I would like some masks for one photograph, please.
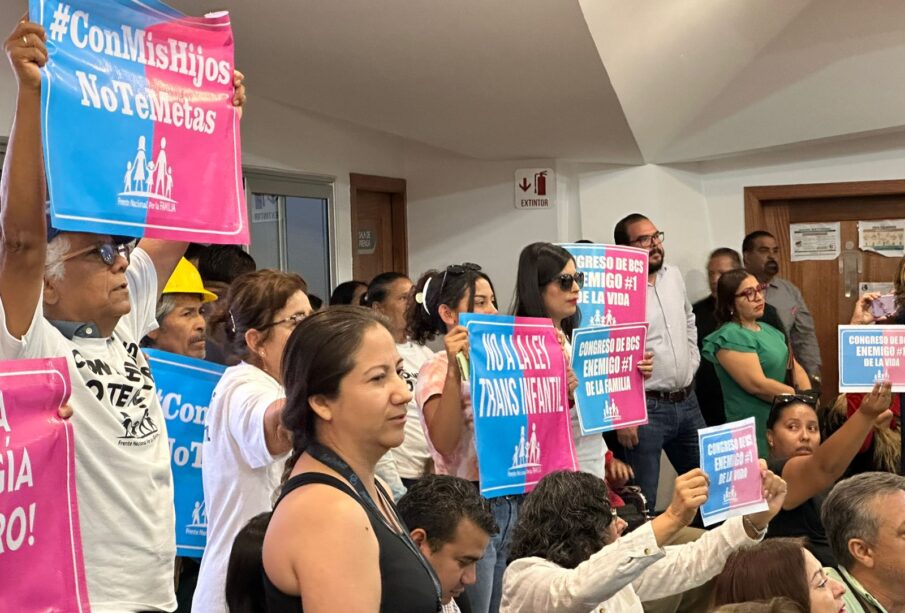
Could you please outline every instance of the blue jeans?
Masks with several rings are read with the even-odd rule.
[[[648,424],[638,427],[639,442],[635,449],[622,449],[623,459],[631,466],[635,474],[634,482],[640,487],[647,501],[649,513],[654,513],[660,472],[661,450],[665,453],[679,475],[699,467],[698,429],[706,427],[696,396],[692,391],[685,400],[680,402],[672,402],[651,398],[647,398]]]
[[[473,613],[498,613],[502,595],[502,581],[507,562],[511,537],[517,521],[519,508],[524,496],[509,496],[490,499],[491,508],[499,530],[490,540],[482,558],[476,563],[476,584],[465,587]]]

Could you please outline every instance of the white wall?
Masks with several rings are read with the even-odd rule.
[[[576,183],[569,164],[556,165],[558,206],[548,210],[518,210],[514,208],[514,173],[517,168],[554,166],[552,160],[483,161],[466,158],[444,151],[407,142],[405,150],[405,177],[408,182],[408,223],[410,272],[414,279],[426,270],[454,263],[469,262],[480,264],[494,282],[498,302],[502,310],[508,309],[514,291],[518,257],[522,248],[534,241],[557,242],[579,238],[577,231],[579,224],[574,196]]]
[[[637,212],[646,215],[665,235],[664,248],[667,262],[677,266],[684,272],[690,293],[706,292],[706,280],[703,273],[703,260],[711,248],[711,226],[699,174],[685,167],[649,165],[630,167],[610,165],[604,166],[587,166],[580,174],[580,210],[584,237],[598,242],[612,243],[614,226],[625,215]]]
[[[352,250],[349,172],[396,177],[403,177],[403,138],[308,113],[266,99],[254,98],[251,88],[247,110],[242,122],[243,164],[247,167],[255,167],[334,176],[334,235],[333,240],[336,262],[335,283],[352,279]]]
[[[587,238],[600,242],[612,242],[612,230],[618,220],[630,212],[647,214],[666,235],[665,247],[667,261],[680,267],[684,273],[690,298],[694,301],[705,296],[708,291],[704,269],[707,256],[714,248],[726,246],[739,250],[745,233],[743,190],[749,186],[897,179],[905,177],[905,147],[900,134],[888,134],[841,141],[804,145],[784,150],[677,166],[648,165],[631,167],[608,165],[583,165],[578,173],[581,232]]]
[[[717,246],[732,246],[738,249],[744,236],[744,187],[750,186],[899,179],[905,177],[905,148],[901,134],[824,144],[796,152],[780,152],[730,160],[704,162],[699,165],[702,187]]]

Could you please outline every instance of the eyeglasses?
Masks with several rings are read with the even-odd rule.
[[[290,328],[294,329],[308,316],[303,313],[296,313],[283,319],[269,323],[258,328],[259,332],[281,324],[290,324]]]
[[[748,302],[754,302],[757,294],[765,295],[766,291],[768,288],[768,284],[760,284],[760,285],[750,288],[735,294],[735,297],[738,298],[745,297]]]
[[[642,247],[650,247],[655,241],[658,243],[663,243],[665,236],[665,232],[659,231],[653,234],[641,236],[629,242],[629,244],[636,244]]]
[[[130,243],[123,244],[103,243],[98,245],[93,245],[66,255],[60,260],[63,262],[90,253],[94,252],[98,255],[105,265],[112,266],[115,262],[118,255],[122,257],[129,263],[132,247]]]
[[[442,296],[442,293],[448,274],[456,275],[461,275],[467,272],[477,272],[482,270],[481,265],[466,262],[460,265],[453,265],[447,266],[442,279],[438,296]]]
[[[579,289],[583,287],[585,276],[583,272],[579,272],[572,274],[561,274],[552,281],[558,282],[559,288],[563,291],[570,291],[573,285],[573,283],[578,285]]]

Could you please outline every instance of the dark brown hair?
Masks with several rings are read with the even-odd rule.
[[[445,334],[448,330],[439,313],[440,305],[446,305],[452,310],[456,310],[460,301],[468,296],[467,312],[474,312],[475,287],[478,279],[484,279],[489,284],[494,296],[493,306],[497,305],[493,284],[487,274],[476,268],[463,263],[461,272],[448,273],[449,268],[457,268],[452,266],[439,270],[430,270],[424,273],[413,286],[412,295],[414,299],[409,301],[406,314],[407,336],[416,343],[423,344],[434,339],[439,334]],[[428,292],[423,291],[427,284]]]
[[[605,546],[606,530],[613,520],[607,485],[598,477],[585,472],[557,471],[545,476],[525,499],[519,511],[517,523],[512,535],[509,562],[526,557],[541,557],[564,568],[574,568]]]
[[[786,597],[802,607],[804,611],[810,611],[810,589],[805,567],[804,544],[801,539],[773,538],[764,541],[753,547],[736,550],[728,558],[721,574],[717,576],[714,587],[714,606],[758,600],[766,600],[776,597]]]
[[[725,605],[713,610],[713,613],[810,613],[802,608],[799,604],[787,598],[780,597],[765,601],[755,601],[743,603]]]
[[[736,320],[735,315],[735,306],[736,294],[743,281],[751,275],[745,269],[740,268],[729,271],[720,276],[717,285],[717,297],[715,314],[717,321],[720,325]]]
[[[226,338],[233,353],[244,360],[250,359],[250,352],[245,340],[245,333],[251,329],[259,329],[273,322],[277,312],[283,308],[291,297],[298,291],[306,292],[307,285],[303,278],[298,274],[271,269],[263,269],[238,276],[230,287],[227,298],[227,307],[222,316],[225,326]],[[271,328],[264,331],[264,339],[272,332]]]
[[[325,310],[314,313],[299,324],[288,339],[284,352],[282,364],[282,373],[286,394],[286,405],[282,415],[283,426],[292,434],[293,453],[286,465],[288,471],[308,446],[316,440],[317,416],[309,404],[309,398],[318,394],[330,399],[337,397],[342,379],[354,368],[355,358],[367,330],[375,326],[381,326],[393,335],[388,323],[374,311],[360,306],[333,306]]]

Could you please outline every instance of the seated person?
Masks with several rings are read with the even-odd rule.
[[[805,613],[841,613],[846,611],[842,598],[846,588],[839,582],[828,578],[820,563],[803,545],[801,539],[769,539],[756,546],[734,552],[726,562],[724,570],[717,578],[714,590],[714,606],[777,597],[785,597],[795,602]]]
[[[905,606],[905,493],[905,477],[884,472],[868,472],[840,481],[827,497],[822,510],[822,519],[839,568],[839,575],[832,568],[828,571],[831,576],[843,582],[848,588],[844,597],[847,613],[869,613],[902,611]]]
[[[770,520],[780,509],[785,498],[785,483],[762,464],[762,483],[769,510],[731,519],[690,544],[663,548],[673,536],[692,521],[699,507],[707,500],[709,483],[703,471],[695,469],[677,478],[672,502],[664,513],[621,539],[626,524],[616,516],[608,501],[608,492],[604,481],[588,473],[559,471],[545,476],[523,503],[513,537],[510,560],[503,582],[502,612],[586,613],[598,609],[631,613],[643,611],[641,601],[664,597],[702,584],[720,572],[728,555],[737,548],[757,542],[763,535]]]
[[[891,399],[891,389],[889,383],[875,386],[871,394],[866,396],[859,409],[843,426],[822,444],[816,409],[816,399],[808,395],[779,395],[774,401],[767,420],[767,438],[770,451],[769,468],[788,483],[788,492],[782,510],[775,519],[768,537],[808,537],[807,547],[824,566],[833,566],[835,562],[820,519],[820,510],[827,491],[842,475],[859,449],[865,437],[875,424],[888,418]]]
[[[488,501],[482,498],[474,484],[457,477],[442,475],[429,475],[415,482],[398,502],[398,511],[412,538],[437,574],[442,588],[442,613],[469,613],[471,609],[464,587],[476,583],[476,565],[483,555],[492,534],[496,533],[498,529]]]

